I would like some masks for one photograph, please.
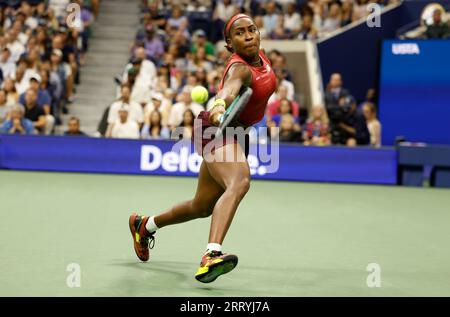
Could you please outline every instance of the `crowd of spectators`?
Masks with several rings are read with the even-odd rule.
[[[37,134],[53,134],[55,125],[61,125],[61,113],[68,113],[69,105],[73,102],[75,87],[80,81],[80,68],[84,61],[84,55],[88,49],[89,37],[91,26],[98,14],[99,0],[47,0],[29,0],[25,1],[7,0],[0,3],[0,133]],[[78,4],[80,15],[71,14],[67,9],[70,3]],[[66,131],[70,136],[74,131]]]
[[[363,10],[369,1],[272,1],[239,1],[221,0],[213,2],[214,6],[210,7],[211,1],[170,1],[170,5],[163,1],[151,0],[141,2],[141,21],[131,48],[129,61],[118,78],[117,98],[107,109],[99,126],[99,133],[105,137],[146,139],[169,138],[178,127],[183,131],[179,137],[190,139],[195,118],[201,111],[210,109],[230,54],[226,49],[217,48],[216,43],[222,37],[221,33],[225,22],[238,11],[251,14],[259,26],[263,37],[277,39],[301,39],[314,38],[362,17],[367,13]],[[54,0],[46,1],[31,0],[27,1],[10,1],[2,8],[0,42],[0,133],[51,134],[72,101],[76,84],[80,81],[80,68],[87,50],[90,28],[98,13],[98,0]],[[361,106],[356,106],[356,100],[342,87],[342,80],[338,74],[333,75],[327,88],[325,105],[314,105],[307,114],[301,105],[283,54],[274,50],[267,53],[277,77],[277,90],[270,98],[266,115],[257,127],[268,127],[267,139],[278,137],[282,142],[295,142],[312,145],[344,144],[348,145],[365,144],[380,145],[380,125],[376,117],[376,106],[370,99]],[[67,5],[72,1],[82,8],[80,28],[74,28],[68,25]],[[190,92],[197,84],[206,87],[211,98],[203,106],[192,101]],[[83,135],[78,117],[70,117],[65,135]],[[209,20],[204,24],[205,14],[212,10]],[[314,34],[305,31],[304,25],[309,25]]]
[[[450,27],[447,21],[443,21],[442,16],[442,11],[438,9],[436,9],[433,13],[433,19],[432,23],[426,26],[426,30],[424,34],[423,35],[424,38],[429,39],[446,39],[450,38]]]
[[[326,1],[310,1],[299,6],[289,1],[277,2],[233,1],[223,0],[216,3],[214,10],[212,27],[208,29],[196,28],[190,24],[200,25],[191,16],[195,10],[207,10],[206,2],[200,1],[183,3],[179,1],[168,8],[159,1],[143,1],[141,23],[138,29],[130,53],[130,59],[123,72],[118,78],[117,100],[108,107],[99,126],[99,132],[106,137],[151,139],[170,138],[172,132],[182,130],[181,137],[190,139],[195,117],[203,110],[209,110],[225,69],[225,65],[230,53],[213,44],[220,38],[224,22],[237,12],[246,10],[244,6],[249,5],[248,12],[255,12],[255,21],[265,26],[259,31],[274,38],[283,38],[282,34],[289,34],[288,38],[296,38],[301,30],[301,24],[310,8],[328,5],[330,9],[322,23],[331,30],[333,26],[329,17],[341,17],[340,10],[341,4],[335,8],[335,2]],[[347,91],[338,87],[340,84],[334,75],[327,93],[325,105],[312,107],[308,116],[299,103],[290,72],[286,67],[286,58],[281,52],[274,50],[267,53],[277,77],[278,88],[269,101],[266,115],[258,127],[268,127],[267,139],[278,137],[282,142],[297,142],[309,145],[345,144],[349,145],[364,144],[380,145],[380,136],[371,138],[370,133],[379,131],[376,123],[372,123],[369,132],[363,113],[363,107],[357,109],[352,106],[355,102]],[[202,105],[192,101],[190,92],[197,84],[207,88],[210,96],[209,101]],[[342,122],[337,122],[335,107],[345,113],[346,119]],[[376,108],[372,106],[365,111],[376,122]],[[362,16],[360,10],[347,16],[348,22]],[[280,28],[282,24],[291,31],[283,33]],[[317,18],[313,13],[311,23],[319,23]]]

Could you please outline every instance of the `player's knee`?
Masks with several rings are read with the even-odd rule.
[[[209,217],[212,213],[213,211],[213,207],[208,204],[202,203],[196,203],[194,202],[192,207],[198,217],[203,218]]]
[[[250,178],[246,177],[243,178],[238,180],[231,184],[230,189],[231,190],[235,192],[238,196],[243,197],[249,191],[250,187]]]
[[[211,216],[213,209],[200,209],[198,214],[200,218],[206,218],[210,216]]]

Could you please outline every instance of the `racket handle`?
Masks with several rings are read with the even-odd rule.
[[[224,114],[220,114],[219,118],[219,122],[222,123],[224,119]]]

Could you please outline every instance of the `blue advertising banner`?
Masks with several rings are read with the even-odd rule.
[[[388,40],[383,42],[380,79],[379,118],[382,124],[382,136],[383,144],[392,145],[397,137],[403,136],[409,142],[423,142],[431,144],[450,144],[450,58],[450,40]]]
[[[187,176],[194,176],[198,173],[202,159],[195,151],[190,141],[180,143],[169,140],[131,140],[73,137],[54,137],[2,135],[0,139],[0,168],[7,169],[99,173],[140,174]],[[261,146],[252,145],[248,159],[253,179],[261,179],[325,182],[362,183],[377,184],[397,184],[397,152],[390,148],[381,149],[334,147],[309,147],[280,143],[278,149],[273,149],[264,155]]]

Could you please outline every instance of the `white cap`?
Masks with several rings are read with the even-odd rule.
[[[129,112],[130,107],[129,106],[128,104],[122,104],[119,110],[120,111],[125,111]]]
[[[157,92],[156,92],[152,94],[151,98],[154,99],[161,101],[163,101],[164,98],[162,94]]]

